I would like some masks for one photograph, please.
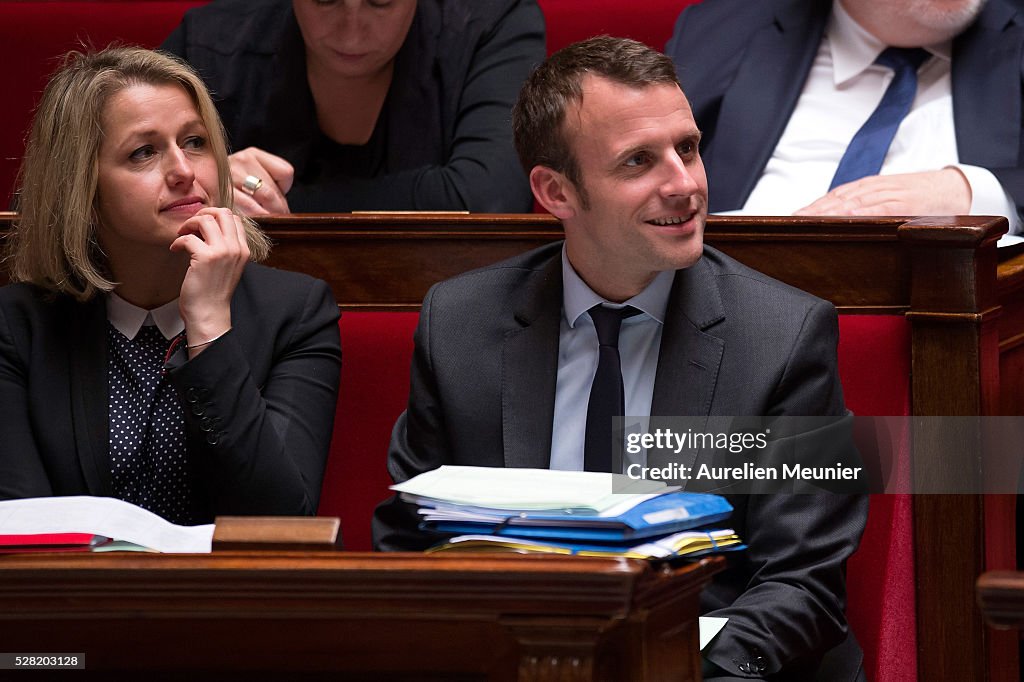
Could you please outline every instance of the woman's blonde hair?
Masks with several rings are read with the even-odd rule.
[[[25,281],[84,300],[115,287],[106,258],[98,242],[96,202],[98,178],[98,154],[103,137],[102,118],[106,105],[115,94],[133,85],[178,85],[190,96],[209,134],[209,147],[216,158],[220,206],[233,207],[233,195],[224,128],[204,84],[192,68],[166,54],[135,47],[111,47],[95,53],[69,52],[45,88],[33,121],[19,175],[18,214],[14,222],[7,259],[11,281]],[[269,254],[270,241],[251,220],[243,219],[253,260],[261,261]]]

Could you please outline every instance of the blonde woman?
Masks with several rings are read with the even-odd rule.
[[[83,494],[123,498],[179,523],[207,522],[217,514],[315,514],[330,439],[340,368],[337,307],[325,282],[253,264],[267,255],[270,243],[254,224],[234,214],[224,132],[205,87],[193,71],[169,56],[137,48],[112,48],[93,54],[71,53],[45,89],[33,123],[20,176],[19,214],[10,242],[7,263],[13,283],[0,290],[0,499]]]

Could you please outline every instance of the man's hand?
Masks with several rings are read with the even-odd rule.
[[[809,216],[960,215],[969,213],[972,200],[970,185],[964,175],[956,168],[949,167],[939,170],[905,174],[869,176],[838,186],[806,207],[795,211],[793,215]]]
[[[285,195],[291,188],[294,177],[294,169],[288,161],[280,157],[255,147],[250,147],[229,156],[235,205],[235,209],[246,216],[285,213],[290,212]],[[248,175],[261,179],[263,184],[252,193],[243,186]]]

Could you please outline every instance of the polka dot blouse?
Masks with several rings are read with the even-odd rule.
[[[129,339],[108,322],[108,349],[110,452],[114,496],[149,510],[175,523],[187,524],[193,521],[193,510],[183,408],[175,392],[162,376],[164,357],[172,341],[165,339],[156,325],[144,325],[134,339]]]

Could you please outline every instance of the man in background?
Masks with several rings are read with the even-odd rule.
[[[713,190],[710,210],[769,215],[1001,215],[1009,218],[1011,233],[1020,232],[1019,212],[1024,201],[1021,52],[1024,41],[1024,11],[1016,0],[707,0],[682,11],[666,51],[673,58],[704,134],[701,146]]]

